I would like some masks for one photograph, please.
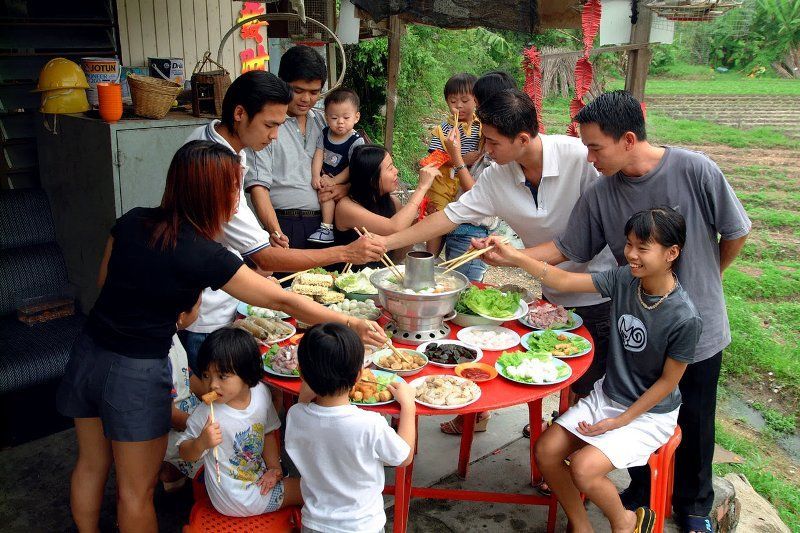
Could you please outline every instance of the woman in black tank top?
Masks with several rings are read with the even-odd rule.
[[[419,207],[432,183],[437,171],[431,164],[420,169],[417,188],[405,206],[392,196],[399,186],[398,172],[389,153],[384,147],[377,145],[363,145],[355,148],[350,160],[350,188],[348,196],[339,201],[336,206],[334,225],[334,238],[337,245],[350,243],[358,237],[353,228],[365,227],[371,233],[384,236],[406,229],[416,221]],[[396,250],[392,256],[399,258],[405,257],[405,250]],[[382,263],[365,265],[374,268],[382,268]]]

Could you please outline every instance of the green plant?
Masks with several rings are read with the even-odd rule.
[[[667,72],[672,66],[676,64],[678,57],[678,49],[674,45],[656,44],[651,47],[652,55],[649,70],[649,74],[656,75]]]

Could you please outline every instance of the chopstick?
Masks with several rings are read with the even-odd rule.
[[[381,258],[381,262],[397,277],[399,281],[403,281],[404,277],[397,267],[385,252]],[[365,227],[362,227],[363,233],[356,227],[353,227],[354,231],[360,236],[372,237],[372,234],[368,232]]]
[[[464,264],[480,256],[489,251],[495,247],[494,245],[488,247],[463,254],[457,261],[455,261],[441,273],[443,274],[455,269]],[[509,240],[504,238],[500,243],[506,244]]]
[[[347,273],[351,270],[352,266],[352,263],[346,263],[341,273],[342,275]]]
[[[386,340],[388,341],[382,346],[385,348],[389,348],[394,354],[405,362],[413,365],[413,360],[409,360],[406,355],[393,346],[390,341]],[[376,332],[374,328],[371,323],[367,322],[369,328],[372,332]]]
[[[456,262],[459,262],[467,256],[470,255],[470,256],[475,254],[477,250],[470,246],[464,253],[458,256],[440,263],[437,266],[449,265]],[[501,242],[505,244],[509,242],[508,238],[504,237]]]
[[[210,409],[211,424],[215,423],[215,418],[213,406],[213,400],[218,396],[215,392],[211,392],[202,396],[202,400],[208,404]],[[218,457],[218,446],[213,447],[213,452],[215,463],[217,483],[221,483],[220,469]]]
[[[306,269],[306,270],[294,273],[278,280],[277,280],[279,284],[281,284],[285,282],[293,279],[303,273],[309,272],[312,269]]]

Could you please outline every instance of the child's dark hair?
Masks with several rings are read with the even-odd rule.
[[[517,89],[517,84],[513,77],[504,71],[491,71],[483,75],[475,81],[472,91],[472,93],[478,105],[493,95],[507,89]]]
[[[221,122],[232,131],[234,127],[234,112],[238,104],[242,106],[251,120],[266,104],[281,104],[285,105],[291,102],[292,98],[291,91],[287,83],[273,74],[264,71],[256,70],[243,74],[234,80],[227,90],[223,100],[221,114]]]
[[[486,101],[481,101],[477,111],[477,115],[483,126],[491,126],[497,129],[501,135],[513,139],[520,133],[525,132],[534,137],[538,134],[538,123],[534,104],[528,95],[516,89],[507,89],[490,96]]]
[[[663,206],[640,211],[631,216],[626,223],[624,232],[627,237],[632,233],[643,242],[653,241],[665,247],[678,246],[680,251],[684,247],[686,238],[686,225],[684,217],[677,211],[667,206]],[[673,265],[677,262],[677,258]]]
[[[477,79],[474,75],[467,73],[459,73],[449,78],[445,84],[444,89],[444,96],[446,100],[450,95],[468,94],[473,94],[473,87]]]
[[[197,365],[202,376],[213,363],[219,373],[234,374],[238,376],[250,387],[257,386],[264,374],[262,359],[258,345],[252,336],[247,332],[238,328],[228,327],[214,331],[206,338],[201,345],[198,352]]]
[[[634,98],[628,91],[618,90],[601,94],[577,113],[574,120],[579,124],[597,124],[602,132],[618,140],[628,131],[633,132],[640,141],[647,140],[644,115],[639,101]]]
[[[288,49],[281,58],[278,75],[284,82],[291,83],[298,80],[309,81],[320,81],[324,83],[327,78],[327,67],[323,58],[311,47],[304,45],[297,45]]]
[[[324,100],[324,106],[326,110],[330,104],[349,103],[354,106],[355,110],[359,112],[360,106],[360,100],[357,94],[353,90],[345,88],[340,88],[328,93]]]
[[[364,355],[364,346],[357,334],[351,329],[343,325],[335,323],[322,323],[314,326],[305,333],[298,347],[298,362],[302,378],[318,396],[331,396],[349,391],[355,384],[362,366]]]

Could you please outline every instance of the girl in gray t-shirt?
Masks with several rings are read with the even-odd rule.
[[[611,470],[646,464],[651,454],[668,441],[675,431],[681,400],[678,384],[688,364],[692,362],[701,327],[700,315],[672,271],[686,239],[686,225],[683,216],[667,206],[638,212],[629,219],[625,228],[627,266],[592,274],[567,272],[530,258],[521,251],[490,238],[500,255],[540,279],[544,285],[566,292],[597,292],[612,299],[611,321],[617,326],[610,336],[606,376],[595,383],[593,391],[557,419],[536,444],[536,459],[547,483],[553,489],[573,526],[578,530],[591,527],[579,492],[584,493],[601,508],[615,530],[652,531],[654,512],[643,506],[634,513],[625,509],[613,484],[606,476]],[[563,460],[569,457],[572,463],[568,467]]]

